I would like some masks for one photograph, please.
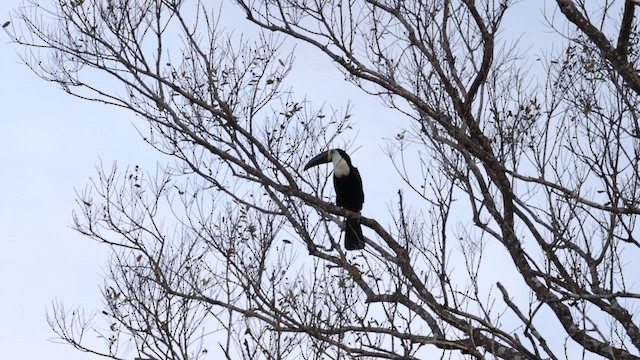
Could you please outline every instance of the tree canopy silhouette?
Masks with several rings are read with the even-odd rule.
[[[640,200],[638,36],[634,1],[593,2],[558,0],[541,4],[540,16],[556,34],[557,48],[539,55],[501,37],[504,32],[523,32],[504,25],[517,2],[457,0],[419,1],[379,0],[239,0],[222,4],[183,0],[55,0],[51,6],[30,0],[4,28],[25,51],[24,61],[43,79],[59,84],[70,95],[126,109],[140,118],[142,139],[174,161],[157,169],[105,167],[79,197],[74,223],[78,231],[109,246],[113,254],[103,291],[105,303],[100,319],[55,303],[49,313],[49,323],[60,338],[79,349],[117,359],[200,359],[213,352],[229,359],[329,359],[362,358],[415,359],[430,357],[526,359],[594,358],[640,359],[636,258],[640,249],[636,224]],[[305,68],[287,50],[293,43],[334,62],[346,80],[411,122],[399,134],[383,134],[390,178],[370,180],[360,164],[363,180],[388,187],[392,178],[404,182],[395,199],[376,199],[377,207],[392,203],[387,216],[360,215],[334,205],[328,170],[302,171],[307,159],[337,143],[355,149],[352,128],[376,126],[382,119],[353,122],[351,107],[332,107],[298,95],[287,77],[294,66]],[[339,240],[344,217],[360,219],[366,238],[366,250],[347,253]],[[240,14],[249,30],[244,35],[220,24],[232,14]],[[96,332],[105,344],[86,340]]]

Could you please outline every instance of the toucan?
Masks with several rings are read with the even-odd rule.
[[[350,158],[344,150],[340,149],[331,149],[320,154],[314,157],[305,165],[304,170],[325,163],[332,162],[334,168],[333,175],[333,179],[336,196],[336,205],[348,210],[359,213],[362,209],[364,201],[364,196],[361,177],[358,169],[353,166]],[[365,243],[361,226],[358,219],[347,219],[345,233],[345,248],[348,250],[355,250],[364,249]]]

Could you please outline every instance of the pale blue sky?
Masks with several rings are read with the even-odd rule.
[[[81,305],[89,310],[98,309],[102,302],[99,288],[103,282],[102,272],[108,249],[82,237],[70,228],[76,189],[81,190],[96,173],[95,167],[101,161],[108,166],[116,160],[123,166],[134,164],[154,165],[160,157],[141,141],[131,124],[137,120],[131,113],[73,98],[58,89],[56,85],[42,81],[21,63],[18,54],[24,50],[9,43],[9,38],[2,31],[0,39],[0,161],[2,172],[0,187],[0,300],[0,347],[4,359],[95,359],[68,346],[55,344],[49,341],[53,336],[45,320],[45,311],[53,299],[62,300],[70,306]],[[335,86],[326,83],[327,73],[318,70],[325,64],[311,67],[314,71],[294,72],[293,79],[298,79],[299,89],[317,104],[328,101],[337,107],[344,106],[347,99],[354,99],[354,116],[360,124],[382,116],[370,130],[361,130],[359,139],[371,139],[361,142],[360,154],[380,153],[380,138],[394,136],[379,129],[386,126],[393,130],[400,125],[401,115],[381,108],[374,99],[366,99],[343,82]],[[530,26],[540,26],[540,16],[536,6],[526,11],[519,5],[517,19],[523,32]],[[380,172],[383,178],[390,168],[382,168],[379,161],[356,154],[354,160],[362,173]],[[20,5],[20,0],[5,0],[0,2],[0,24],[9,19],[9,10]],[[542,34],[538,31],[524,34],[524,41],[535,47],[544,46]],[[307,65],[318,57],[299,46],[297,59]],[[365,211],[375,206],[371,201],[372,181],[365,181],[367,196]],[[385,214],[389,203],[385,202],[374,210]],[[390,193],[381,197],[392,201],[396,189],[389,189]],[[330,65],[326,71],[337,72]],[[536,0],[527,4],[541,4]]]
[[[3,359],[62,359],[75,360],[95,358],[64,345],[55,344],[49,341],[53,336],[46,323],[45,310],[56,297],[71,306],[85,305],[90,309],[98,307],[101,303],[99,287],[103,282],[102,271],[106,260],[107,248],[80,236],[71,229],[71,212],[74,208],[75,190],[84,188],[100,159],[109,166],[115,159],[123,163],[152,162],[155,155],[140,141],[131,124],[133,117],[130,113],[74,99],[60,90],[53,84],[40,80],[26,66],[22,65],[16,52],[22,50],[8,43],[9,39],[3,31],[0,36],[0,157],[2,178],[0,186],[0,328],[0,347]],[[0,1],[0,21],[4,24],[10,9],[20,5],[19,0]]]

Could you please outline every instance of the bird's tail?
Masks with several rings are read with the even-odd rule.
[[[365,248],[365,243],[364,238],[362,232],[362,228],[358,219],[346,219],[345,240],[345,246],[346,250],[360,250]]]

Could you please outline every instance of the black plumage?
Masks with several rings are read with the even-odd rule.
[[[342,149],[333,149],[322,153],[313,158],[306,164],[305,169],[324,163],[332,162],[334,166],[333,182],[336,193],[336,205],[348,210],[359,213],[362,209],[364,201],[364,194],[362,184],[362,180],[358,169],[354,167],[349,156]],[[345,248],[348,250],[355,250],[364,249],[365,243],[361,225],[358,219],[349,218],[346,220],[345,233]]]

